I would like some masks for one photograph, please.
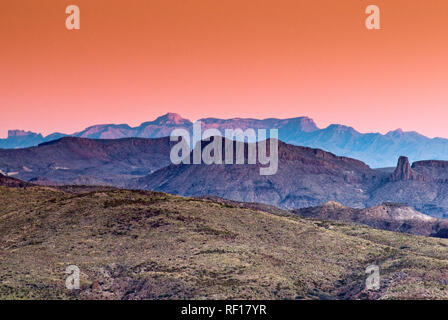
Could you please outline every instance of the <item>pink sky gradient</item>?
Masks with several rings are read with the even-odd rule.
[[[343,0],[268,0],[252,1],[230,0],[223,1],[197,0],[88,0],[3,0],[0,16],[0,136],[5,137],[8,129],[23,129],[48,134],[54,132],[73,133],[93,124],[108,123],[126,123],[134,126],[168,112],[175,112],[192,120],[204,117],[252,117],[256,118],[310,116],[322,128],[333,122],[348,125],[362,132],[385,132],[399,128],[428,135],[448,137],[448,40],[448,2],[444,0],[384,1]],[[382,30],[369,31],[364,27],[365,9],[368,4],[377,4],[381,9]],[[65,6],[76,3],[81,9],[81,31],[65,30]]]

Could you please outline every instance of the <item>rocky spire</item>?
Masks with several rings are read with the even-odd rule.
[[[398,160],[397,166],[395,170],[392,174],[390,178],[391,181],[412,180],[425,181],[426,177],[420,174],[412,169],[408,159],[408,157],[402,156],[400,156]]]

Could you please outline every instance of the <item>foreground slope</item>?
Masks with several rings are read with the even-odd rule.
[[[292,215],[276,215],[223,202],[179,197],[161,193],[107,189],[89,192],[83,189],[67,188],[63,191],[40,187],[33,187],[24,189],[0,187],[0,298],[173,299],[197,298],[202,299],[264,299],[433,298],[448,298],[448,240],[421,237],[370,229],[358,226],[308,220]],[[372,263],[381,266],[381,291],[364,291],[365,268]],[[70,265],[77,265],[81,271],[81,290],[74,292],[65,289],[65,268]]]

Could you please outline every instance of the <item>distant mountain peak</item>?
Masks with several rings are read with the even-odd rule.
[[[152,122],[161,125],[181,125],[191,123],[191,121],[187,119],[182,118],[179,114],[175,113],[168,113],[166,114],[161,116],[156,119]]]
[[[8,138],[25,137],[34,137],[41,136],[41,134],[35,133],[30,131],[18,130],[9,130],[8,133]]]
[[[422,135],[415,131],[404,131],[403,129],[399,128],[398,129],[391,131],[387,132],[386,135],[386,136],[393,137],[402,137],[407,135],[408,136],[417,136],[426,138]]]
[[[347,207],[340,203],[336,201],[328,201],[323,204],[322,207],[326,208],[337,209],[347,208]]]
[[[337,132],[342,133],[340,132],[349,133],[359,133],[352,127],[339,124],[330,124],[326,129],[330,131]]]
[[[288,119],[287,120],[293,123],[298,123],[302,131],[307,132],[312,132],[318,130],[320,130],[319,129],[313,119],[303,116],[305,117],[300,117]]]

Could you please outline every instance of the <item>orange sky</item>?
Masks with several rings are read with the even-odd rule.
[[[125,123],[136,125],[170,111],[191,119],[203,117],[288,117],[305,115],[314,118],[320,127],[334,122],[350,125],[361,131],[385,132],[392,129],[416,130],[429,136],[448,136],[448,0],[369,0],[120,0],[2,0],[0,6],[0,137],[5,137],[8,129],[26,129],[47,134],[56,131],[71,133],[97,123]],[[381,7],[381,30],[367,30],[364,25],[365,17],[364,10],[369,3]],[[81,31],[68,31],[65,27],[65,6],[77,4],[81,11]]]

